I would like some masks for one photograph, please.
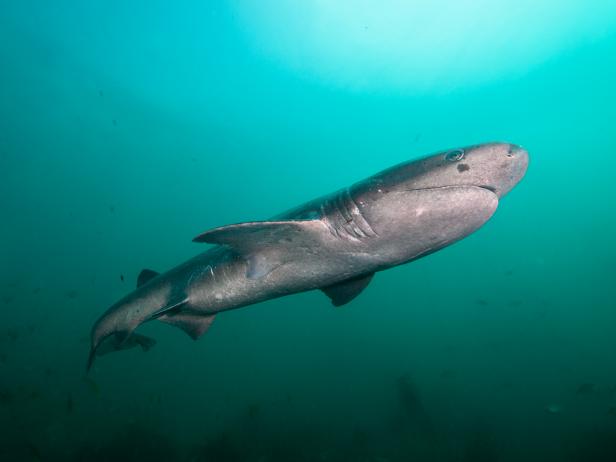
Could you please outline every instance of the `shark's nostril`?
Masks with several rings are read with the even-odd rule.
[[[508,149],[506,155],[508,157],[514,157],[516,153],[520,152],[518,151],[523,151],[523,149],[522,147],[517,145],[511,144]]]

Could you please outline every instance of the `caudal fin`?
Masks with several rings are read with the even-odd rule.
[[[88,362],[87,360],[86,374],[89,373],[90,370],[94,362],[94,360],[96,356],[96,348],[93,346],[92,346],[89,353]]]

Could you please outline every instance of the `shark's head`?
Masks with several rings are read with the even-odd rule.
[[[387,244],[382,252],[390,258],[397,255],[400,261],[409,261],[417,256],[438,250],[469,235],[488,221],[498,207],[500,199],[510,191],[524,176],[528,165],[528,153],[519,146],[507,143],[489,143],[445,151],[395,166],[353,186],[349,192],[362,217]]]
[[[414,167],[413,171],[409,171],[408,184],[413,189],[422,189],[457,186],[476,186],[492,191],[500,199],[510,191],[523,177],[527,170],[529,159],[527,151],[520,146],[508,143],[495,142],[449,150],[427,157],[420,162],[409,164]]]

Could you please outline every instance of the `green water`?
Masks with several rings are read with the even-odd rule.
[[[0,460],[138,461],[616,461],[616,212],[616,58],[616,5],[602,1],[400,2],[300,2],[274,1],[82,2],[5,2],[0,7]],[[377,274],[367,290],[351,303],[335,310],[321,292],[297,294],[219,315],[208,333],[195,343],[178,329],[151,322],[139,331],[158,340],[147,354],[136,349],[102,357],[85,379],[89,329],[104,309],[132,290],[143,267],[164,271],[206,249],[190,240],[206,229],[230,223],[263,219],[401,162],[440,150],[495,140],[519,143],[529,151],[531,162],[526,177],[501,203],[495,216],[474,235],[425,259]]]

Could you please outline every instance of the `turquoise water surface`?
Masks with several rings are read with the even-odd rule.
[[[122,1],[30,0],[0,4],[0,289],[0,460],[13,461],[476,461],[615,461],[616,455],[616,2],[596,0],[437,0],[338,1],[236,0]],[[159,322],[148,323],[139,331],[158,340],[146,354],[138,348],[102,357],[86,377],[85,370],[91,325],[113,303],[131,291],[142,267],[164,271],[206,249],[190,240],[207,229],[231,223],[264,219],[398,163],[441,150],[496,140],[522,144],[531,155],[527,176],[501,203],[494,217],[474,235],[424,259],[377,274],[365,292],[347,306],[334,309],[323,294],[315,290],[220,314],[207,334],[195,343],[181,331]]]

